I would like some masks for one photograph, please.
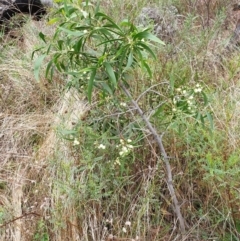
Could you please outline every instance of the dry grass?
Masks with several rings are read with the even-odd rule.
[[[5,49],[0,68],[1,87],[0,92],[1,101],[0,112],[0,154],[1,170],[0,174],[1,186],[1,213],[4,221],[1,228],[1,236],[0,240],[12,240],[16,241],[25,240],[32,240],[37,226],[38,220],[47,219],[47,214],[46,209],[48,198],[50,194],[48,173],[44,171],[58,144],[62,146],[66,158],[68,150],[64,144],[60,144],[55,132],[55,128],[62,123],[68,127],[85,112],[86,108],[79,96],[77,92],[71,91],[65,93],[61,93],[61,86],[55,83],[51,84],[42,77],[38,83],[33,76],[33,63],[31,60],[31,52],[39,45],[38,31],[48,32],[52,32],[52,27],[46,27],[44,22],[30,22],[22,29],[18,30],[17,35],[25,36],[24,38],[11,39],[12,45],[9,44],[9,36],[4,39],[2,43]],[[62,240],[57,237],[56,240]]]

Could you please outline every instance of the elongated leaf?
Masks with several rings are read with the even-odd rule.
[[[78,53],[83,49],[83,38],[80,38],[78,42],[77,40],[77,42],[74,46],[75,51]]]
[[[46,44],[45,36],[41,31],[39,34],[39,36]]]
[[[74,36],[79,37],[84,35],[86,34],[82,31],[75,31],[77,30],[73,31],[72,31],[68,29],[61,27],[57,27],[64,32],[65,32],[70,36]]]
[[[124,69],[123,72],[127,71],[132,65],[133,61],[133,55],[132,51],[129,53],[127,65]]]
[[[79,73],[90,72],[88,73],[92,72],[93,69],[96,69],[96,67],[92,68],[94,67],[88,67],[81,69],[79,72]]]
[[[100,16],[112,23],[113,27],[121,31],[122,32],[121,28],[119,28],[119,26],[113,21],[114,20],[110,18],[110,17],[103,13],[99,12],[95,14],[95,17],[99,17],[97,16],[101,17]]]
[[[204,101],[204,105],[207,105],[209,101],[208,102],[208,97],[207,96],[203,91],[202,94]]]
[[[138,57],[138,60],[142,61],[144,59],[141,51],[139,48],[134,48],[134,50]]]
[[[42,55],[40,56],[39,56],[35,62],[34,67],[34,75],[37,81],[39,81],[39,72],[43,61],[46,56],[47,55]]]
[[[111,65],[109,64],[111,63],[105,62],[104,61],[104,65],[105,67],[110,80],[114,87],[115,89],[117,85],[117,82],[115,74],[113,69]]]
[[[118,60],[119,66],[118,64],[119,71],[122,71],[122,68],[124,64],[124,62],[126,58],[128,50],[130,45],[126,46],[121,47],[115,56]]]
[[[88,99],[90,103],[91,101],[92,95],[94,83],[94,81],[96,74],[96,68],[93,68],[92,71],[88,84],[87,93]]]
[[[36,49],[32,52],[31,59],[33,60],[35,53],[45,48],[43,47]]]
[[[58,61],[61,56],[61,54],[57,53],[59,54],[55,54],[52,60],[58,70],[61,72],[61,68],[60,65],[61,65],[60,61]]]
[[[62,40],[61,40],[57,41],[57,42],[59,50],[62,50],[64,45],[64,41]]]
[[[48,55],[50,51],[52,46],[51,47],[51,43],[47,49],[46,54]]]
[[[195,119],[198,121],[200,121],[201,115],[200,111],[199,113],[198,111],[195,116]]]
[[[100,1],[97,1],[97,6],[95,8],[95,15],[98,11],[99,13]]]
[[[109,29],[102,27],[97,27],[99,28],[95,28],[95,29],[91,31],[91,35],[93,35],[95,33],[99,33],[99,32],[103,34],[105,37],[110,37],[108,38],[113,39],[113,37],[110,31],[107,30]]]
[[[126,36],[126,34],[122,31],[118,31],[118,28],[117,30],[114,28],[112,28],[112,25],[107,24],[103,26],[103,27],[107,26],[105,27],[109,30],[108,31],[113,33],[116,34],[117,37],[116,38],[122,37],[122,38]]]
[[[72,130],[64,129],[63,130],[59,130],[59,134],[60,133],[65,136],[68,135],[74,135],[78,132],[76,130]]]
[[[49,25],[50,25],[54,24],[60,20],[59,18],[54,18],[50,19],[47,23]]]
[[[73,140],[74,140],[74,136],[76,135],[77,131],[75,130],[62,129],[58,129],[58,133],[65,139],[70,141]]]
[[[124,46],[120,46],[122,47],[116,52],[115,57],[115,58],[120,56],[124,58],[125,56],[126,51],[130,48],[130,44],[128,44]]]
[[[149,52],[154,59],[156,59],[156,57],[154,53],[145,43],[141,42],[137,44],[139,45],[143,48],[148,52]]]
[[[150,68],[142,54],[142,51],[139,50],[139,48],[136,48],[134,49],[138,56],[138,60],[139,59],[142,66],[143,67],[146,69],[149,75],[149,77],[152,77],[152,73]]]
[[[208,120],[210,124],[210,129],[213,130],[214,128],[213,119],[211,114],[207,112],[206,115]]]
[[[236,220],[236,229],[239,234],[240,232],[240,220],[238,220],[240,219]]]
[[[158,110],[155,110],[155,114],[154,112],[153,117],[155,117],[162,114],[163,111],[165,106],[163,103],[161,106],[156,109]]]
[[[139,40],[144,39],[148,39],[163,45],[164,45],[166,44],[157,37],[149,32],[147,31],[149,30],[145,30],[145,31],[139,33],[134,36],[134,39],[141,39]]]
[[[53,69],[53,65],[52,67],[53,63],[53,61],[51,60],[48,64],[46,69],[45,76],[46,77],[48,77],[49,73],[49,71]],[[50,80],[52,80],[52,75],[50,76]],[[50,72],[52,73],[52,71]]]
[[[122,38],[118,39],[110,39],[102,42],[95,46],[100,46],[106,44],[106,43],[110,43],[120,41],[122,41]],[[117,55],[117,54],[116,53],[116,55]]]
[[[64,15],[67,15],[65,16],[69,17],[69,9],[67,4],[65,0],[64,2],[64,13],[63,11]]]
[[[101,83],[103,90],[107,92],[111,95],[113,95],[113,91],[112,90],[109,86],[109,85],[104,82],[102,83]]]
[[[146,62],[147,61],[142,60],[144,61],[141,62],[142,64],[146,69],[150,78],[152,78],[152,74],[151,70],[149,66]]]
[[[127,27],[125,26],[131,27],[132,25],[131,21],[130,23],[128,19],[126,19],[122,20],[122,22],[120,24],[120,26],[124,26]]]

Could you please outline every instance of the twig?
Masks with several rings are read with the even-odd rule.
[[[28,213],[23,215],[19,217],[17,217],[13,219],[12,220],[7,222],[2,225],[0,225],[0,228],[7,226],[7,225],[16,221],[30,215],[41,216],[41,215],[37,213],[31,212],[32,213]]]
[[[180,206],[178,200],[176,196],[175,190],[173,186],[172,175],[171,167],[169,162],[168,157],[162,142],[162,138],[158,135],[156,130],[144,114],[142,110],[139,106],[136,101],[134,101],[130,93],[122,81],[120,85],[122,89],[128,98],[129,98],[141,117],[146,124],[156,141],[163,157],[167,172],[167,183],[170,194],[173,201],[174,207],[174,211],[176,214],[179,221],[181,233],[184,234],[185,232],[185,224],[184,219],[181,213]]]

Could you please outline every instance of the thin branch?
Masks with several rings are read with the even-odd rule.
[[[143,96],[149,92],[153,92],[159,95],[162,95],[160,94],[156,91],[153,91],[152,89],[160,85],[164,84],[168,84],[167,80],[166,82],[164,82],[153,85],[146,90],[142,93],[140,94],[136,101],[137,103],[140,99],[141,97],[142,99],[142,95]]]
[[[11,223],[12,223],[27,216],[31,215],[40,216],[41,218],[41,215],[37,213],[31,212],[32,213],[27,213],[21,216],[15,218],[1,225],[0,224],[0,228],[2,228],[10,224]]]
[[[168,157],[162,142],[162,139],[158,134],[156,130],[152,125],[148,119],[144,114],[142,110],[139,106],[136,101],[133,100],[133,98],[128,90],[125,85],[121,81],[120,85],[122,89],[128,98],[129,98],[141,117],[145,123],[155,139],[157,143],[161,153],[166,167],[167,173],[166,172],[167,178],[167,183],[170,194],[173,201],[174,207],[174,211],[176,214],[179,221],[181,233],[184,234],[185,232],[185,224],[184,219],[181,213],[180,206],[173,186],[172,173],[171,167],[169,162]]]

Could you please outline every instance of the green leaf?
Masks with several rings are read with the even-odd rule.
[[[138,49],[140,48],[136,48],[134,49],[137,54],[140,61],[141,61],[141,65],[146,69],[148,73],[150,78],[152,77],[152,73],[150,68],[146,61],[144,59],[142,55],[142,52]]]
[[[130,46],[130,44],[126,44],[128,45],[122,46],[121,47],[115,54],[115,58],[119,57],[120,56],[123,58],[125,58],[125,55]]]
[[[34,67],[34,75],[37,81],[39,81],[39,72],[43,61],[46,56],[47,55],[42,55],[40,56],[39,56],[35,62]]]
[[[195,119],[198,121],[200,121],[201,117],[201,113],[198,111],[195,116]]]
[[[104,82],[102,83],[101,83],[103,90],[107,92],[111,95],[113,95],[113,91],[112,90],[109,86],[110,85],[108,85]]]
[[[36,49],[32,52],[31,59],[32,60],[33,60],[35,53],[40,51],[41,50],[45,48],[43,47]]]
[[[150,78],[152,78],[152,74],[151,70],[149,66],[146,62],[147,61],[142,60],[144,61],[141,62],[142,64],[146,69]]]
[[[129,53],[127,65],[123,70],[123,72],[127,71],[132,65],[133,61],[133,55],[132,51]]]
[[[39,34],[39,36],[46,44],[45,36],[41,31]]]
[[[164,45],[166,44],[157,37],[149,32],[147,31],[149,30],[145,30],[145,31],[138,33],[132,38],[141,40],[144,39],[148,39],[158,43],[162,45]]]
[[[87,94],[87,96],[90,103],[91,101],[92,95],[94,83],[94,81],[96,74],[96,68],[92,68],[92,72],[88,83]]]
[[[133,25],[131,22],[130,23],[128,19],[126,19],[122,20],[122,22],[120,24],[120,26],[124,26],[127,27],[125,26],[132,27]]]
[[[64,42],[63,40],[58,40],[57,42],[59,50],[63,50]]]
[[[115,40],[115,41],[117,40],[113,39],[113,37],[110,31],[108,31],[108,29],[104,27],[97,27],[91,31],[91,35],[89,36],[91,36],[95,33],[99,34],[99,32],[105,36],[105,37],[109,40],[105,42],[107,42],[109,41],[109,42]],[[101,39],[100,37],[99,39]],[[110,40],[109,39],[110,37]]]
[[[152,55],[153,58],[156,59],[156,57],[154,53],[146,44],[141,41],[136,45],[139,45]]]
[[[68,135],[74,135],[78,132],[75,130],[61,129],[63,130],[59,130],[59,134],[60,133],[65,136]]]
[[[207,95],[203,92],[202,93],[203,98],[204,102],[205,107],[208,103],[208,99]]]
[[[50,54],[49,53],[51,49],[51,44],[50,44],[46,51],[46,54]]]
[[[161,114],[162,114],[162,113],[164,109],[164,104],[159,107],[157,109],[153,115],[153,117],[155,117]]]
[[[52,65],[53,65],[53,61],[52,60],[48,63],[45,73],[45,77],[48,77],[49,73],[49,71],[53,68]],[[52,76],[49,78],[52,79]]]
[[[121,28],[112,20],[114,19],[112,19],[105,14],[100,12],[97,12],[95,15],[95,17],[102,17],[107,20],[111,23],[112,23],[113,27],[121,31],[122,32]]]
[[[118,51],[115,56],[115,60],[116,58],[118,62],[118,67],[120,72],[122,71],[122,67],[125,66],[124,62],[125,62],[128,51],[130,45],[126,45],[126,46],[121,47]]]
[[[65,0],[64,3],[64,9],[62,9],[62,13],[67,16],[69,16],[68,9],[66,2]]]
[[[50,25],[54,24],[60,20],[59,18],[53,18],[49,20],[47,24]]]
[[[238,218],[236,221],[236,229],[238,232],[239,234],[240,232],[240,220]]]
[[[62,56],[60,55],[62,54],[58,53],[56,54],[55,54],[52,60],[58,70],[61,72],[61,61],[60,63],[59,58]]]
[[[101,1],[97,1],[97,5],[95,9],[95,14],[99,12],[100,2]]]
[[[211,114],[207,112],[206,115],[208,120],[210,124],[210,129],[213,130],[214,129],[214,125],[212,115]]]
[[[72,141],[74,140],[74,136],[77,134],[77,131],[75,130],[62,129],[58,129],[58,132],[62,137],[63,138],[66,140]]]
[[[78,42],[77,40],[77,42],[74,46],[75,51],[78,53],[83,49],[83,38],[80,38]]]
[[[62,30],[62,31],[67,33],[69,36],[73,36],[80,37],[86,34],[87,33],[85,33],[82,31],[75,31],[77,30],[73,31],[72,31],[68,29],[62,27],[58,27],[58,29]]]
[[[105,62],[104,61],[104,65],[105,67],[110,80],[112,83],[115,89],[117,85],[117,82],[115,74],[113,69],[111,65],[109,64],[111,63]]]

